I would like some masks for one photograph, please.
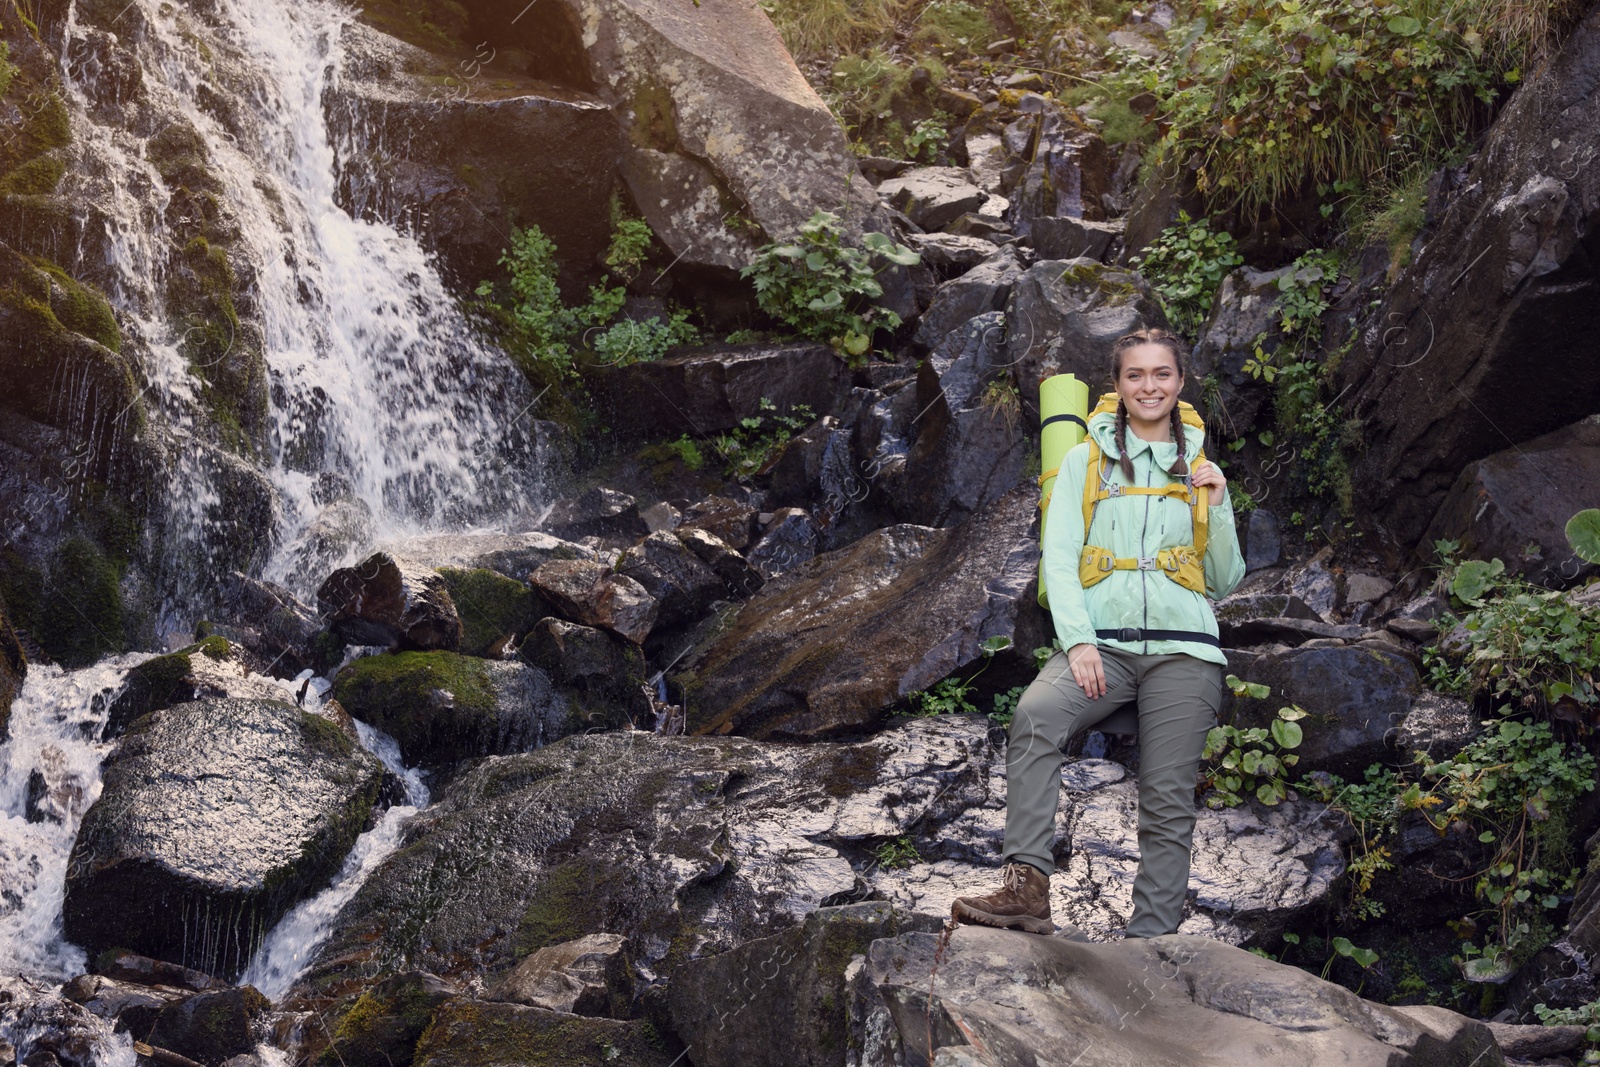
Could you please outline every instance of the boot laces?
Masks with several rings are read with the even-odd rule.
[[[1024,883],[1025,872],[1022,864],[1007,864],[1003,874],[1003,884],[1005,888],[1020,894]]]

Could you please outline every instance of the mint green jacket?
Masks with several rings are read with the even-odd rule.
[[[1219,648],[1196,641],[1124,641],[1096,637],[1095,630],[1128,628],[1185,630],[1219,634],[1210,600],[1153,570],[1116,570],[1085,590],[1079,580],[1079,561],[1084,543],[1083,494],[1090,445],[1085,441],[1069,451],[1063,460],[1049,503],[1042,549],[1042,568],[1057,637],[1065,650],[1079,643],[1094,643],[1138,654],[1182,653],[1224,665],[1227,660]],[[1089,541],[1121,557],[1153,556],[1162,548],[1193,544],[1193,518],[1189,506],[1179,499],[1149,495],[1106,497],[1095,508]],[[1176,442],[1147,442],[1129,430],[1126,437],[1136,478],[1132,484],[1122,477],[1113,415],[1103,413],[1089,418],[1088,432],[1101,447],[1111,482],[1157,487],[1175,481],[1164,473],[1177,460]],[[1246,573],[1229,500],[1224,492],[1222,502],[1209,506],[1209,534],[1204,563],[1208,596],[1218,600],[1233,591]],[[1186,457],[1191,467],[1202,446],[1202,434],[1186,427]]]

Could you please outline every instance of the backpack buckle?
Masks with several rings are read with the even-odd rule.
[[[1107,496],[1115,497],[1123,495],[1124,487],[1118,483],[1106,481],[1102,483],[1102,487]]]
[[[1102,571],[1110,571],[1114,569],[1114,559],[1108,555],[1099,556],[1098,565],[1098,569]]]
[[[1138,557],[1138,570],[1157,570],[1161,569],[1158,557],[1154,556],[1149,556],[1145,557]]]

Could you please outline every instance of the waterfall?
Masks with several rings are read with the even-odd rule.
[[[358,720],[354,721],[362,744],[404,783],[407,804],[389,807],[374,828],[360,836],[333,883],[319,894],[304,901],[287,913],[267,935],[239,982],[253,985],[274,1002],[282,998],[305,970],[330,932],[340,909],[356,894],[373,870],[400,846],[403,827],[409,818],[429,803],[429,792],[418,771],[403,766],[397,741],[382,731]],[[305,696],[308,709],[326,690],[328,683],[322,682]]]
[[[121,688],[126,670],[151,657],[138,653],[107,659],[91,668],[69,672],[50,666],[32,666],[12,708],[8,739],[0,748],[0,973],[57,982],[83,972],[87,963],[83,951],[61,939],[66,868],[82,815],[101,793],[101,760],[112,745],[99,741],[111,700]]]
[[[100,27],[80,26],[75,2],[68,11],[62,64],[85,159],[64,189],[94,203],[81,246],[102,249],[112,276],[107,290],[145,378],[145,398],[169,444],[169,486],[150,554],[158,559],[167,626],[188,623],[185,599],[215,571],[219,553],[249,551],[251,566],[305,596],[332,567],[349,561],[375,541],[434,530],[496,523],[538,496],[526,403],[530,393],[504,354],[480,342],[419,242],[382,221],[353,218],[338,202],[339,167],[323,104],[339,78],[341,31],[355,10],[319,0],[227,0],[195,10],[157,0],[132,0],[115,26],[140,66],[153,110],[192,122],[209,157],[247,293],[230,350],[258,344],[266,366],[268,454],[256,458],[210,440],[202,384],[183,349],[196,317],[174,319],[165,294],[174,248],[189,240],[194,218],[172,218],[169,192],[145,143],[120,125],[119,113],[97,106],[108,72],[87,58]],[[267,530],[235,503],[254,477],[271,506]]]

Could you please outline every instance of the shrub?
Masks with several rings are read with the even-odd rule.
[[[879,233],[866,233],[861,249],[846,244],[838,215],[819,210],[802,226],[795,243],[766,245],[740,274],[753,280],[760,308],[806,337],[829,342],[835,350],[853,361],[864,358],[877,331],[899,327],[901,320],[893,311],[870,306],[869,299],[883,295],[870,260],[875,256],[893,264],[910,265],[919,261],[918,254]]]
[[[1168,33],[1175,46],[1170,59],[1140,66],[1146,87],[1158,95],[1166,131],[1160,150],[1165,159],[1196,160],[1200,190],[1257,209],[1311,184],[1353,180],[1366,184],[1392,184],[1420,162],[1430,167],[1448,147],[1485,123],[1502,90],[1519,81],[1521,65],[1544,46],[1551,22],[1562,18],[1572,5],[1509,0],[1269,0],[1253,4],[1196,0],[1193,19]]]
[[[1180,210],[1178,223],[1163,230],[1156,240],[1140,255],[1135,265],[1157,291],[1175,328],[1193,339],[1210,311],[1216,290],[1226,274],[1245,262],[1236,251],[1233,237],[1225,231],[1212,231],[1207,220],[1192,220]]]

